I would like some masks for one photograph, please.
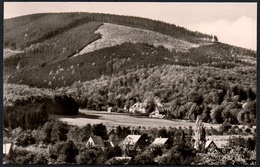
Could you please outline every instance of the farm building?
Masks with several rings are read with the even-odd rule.
[[[144,103],[138,102],[136,103],[129,108],[129,113],[140,113],[144,114],[148,111],[146,111],[147,103]]]
[[[91,136],[88,140],[86,144],[87,147],[94,146],[105,147],[105,145],[101,137],[99,136]]]

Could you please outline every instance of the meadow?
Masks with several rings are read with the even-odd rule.
[[[172,120],[160,119],[143,117],[141,118],[133,116],[122,114],[115,113],[110,114],[106,112],[100,111],[95,111],[91,110],[91,111],[83,109],[83,110],[78,111],[83,115],[81,117],[77,116],[73,116],[53,115],[51,117],[57,118],[61,121],[71,125],[84,126],[88,124],[98,124],[102,123],[108,128],[112,128],[120,125],[122,127],[129,127],[127,126],[134,127],[145,127],[146,129],[153,128],[161,128],[166,127],[164,128],[174,127],[179,128],[177,127],[189,128],[189,126],[195,127],[195,122],[188,121],[184,120]],[[205,123],[204,125],[209,128],[211,127],[216,128],[217,128],[222,124],[215,124]],[[85,113],[88,116],[84,116]]]

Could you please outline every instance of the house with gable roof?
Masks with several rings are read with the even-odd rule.
[[[170,138],[163,138],[159,137],[161,138],[156,138],[153,142],[152,144],[151,142],[151,146],[157,146],[161,147],[166,146],[164,147],[169,148],[172,144],[169,139]]]
[[[205,151],[207,152],[211,152],[220,151],[218,147],[213,140],[207,140],[205,144]]]
[[[124,147],[124,148],[126,147],[128,147],[140,149],[146,148],[144,147],[147,146],[148,142],[144,135],[128,135],[120,145]]]
[[[139,113],[144,114],[148,112],[146,110],[147,104],[145,103],[138,102],[136,103],[129,108],[129,113],[133,113],[134,114]]]
[[[99,136],[92,136],[90,137],[89,137],[88,141],[87,139],[86,147],[97,146],[101,147],[102,148],[106,147],[105,146],[105,145],[102,138]]]

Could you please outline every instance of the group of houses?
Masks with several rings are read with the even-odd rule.
[[[146,100],[143,102],[136,102],[136,103],[132,105],[128,108],[125,105],[124,110],[126,113],[135,114],[146,115],[146,114],[150,116],[148,117],[155,118],[164,118],[169,107],[167,105],[163,105],[161,104],[159,99],[155,99],[155,105],[154,110],[150,111],[148,111],[148,102]],[[110,113],[113,111],[113,107],[108,107],[107,112]]]
[[[123,148],[135,148],[138,150],[142,150],[148,146],[149,145],[148,140],[149,139],[146,139],[144,135],[134,135],[130,134],[132,135],[127,135],[125,139],[121,141],[115,140],[108,140],[104,141],[100,136],[90,136],[86,143],[86,147],[90,147],[97,146],[103,148],[101,149],[105,149],[107,147],[112,147],[119,146]],[[170,138],[155,138],[155,139],[151,144],[151,146],[156,146],[160,147],[169,146],[171,143],[169,139]]]
[[[124,140],[120,142],[117,140],[108,140],[104,141],[100,136],[90,136],[86,143],[86,147],[98,146],[104,149],[107,147],[109,147],[122,146],[123,148],[128,147],[135,147],[140,150],[141,150],[149,145],[147,143],[147,139],[145,139],[143,135],[128,135]],[[223,140],[213,140],[207,139],[204,144],[204,148],[206,152],[210,152],[219,151],[225,147],[228,143],[228,141],[227,140],[221,141]],[[155,138],[153,142],[150,144],[151,146],[166,147],[166,148],[172,145],[171,140],[170,142],[169,138],[164,138],[158,137],[160,138]]]

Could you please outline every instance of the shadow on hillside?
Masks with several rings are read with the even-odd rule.
[[[97,115],[91,115],[80,113],[79,113],[74,117],[79,118],[84,118],[97,119],[101,117]]]
[[[96,115],[92,115],[91,113],[91,115],[80,113],[76,114],[78,115],[52,115],[51,113],[51,117],[54,118],[58,118],[56,117],[61,118],[72,118],[73,119],[78,118],[82,118],[97,119],[101,117],[101,116]]]

